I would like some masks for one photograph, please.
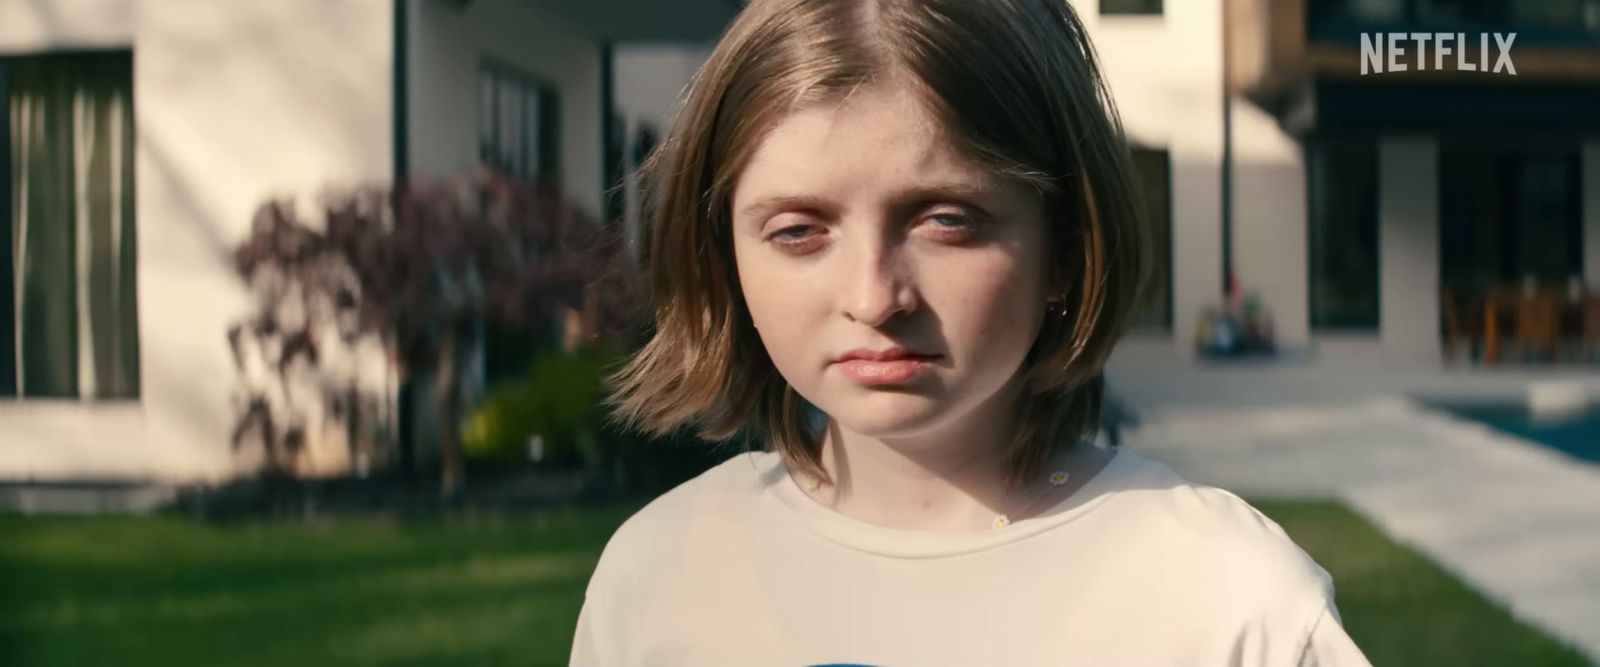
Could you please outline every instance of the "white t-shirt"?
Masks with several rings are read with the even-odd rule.
[[[1121,447],[1105,466],[1079,490],[1041,514],[990,532],[952,532],[894,529],[856,520],[819,503],[797,485],[775,452],[743,452],[656,499],[625,522],[610,539],[589,584],[571,655],[574,667],[871,665],[932,667],[941,665],[1127,667],[1251,666],[1256,667],[1370,667],[1339,624],[1330,578],[1272,522],[1230,492],[1186,482],[1165,465]]]

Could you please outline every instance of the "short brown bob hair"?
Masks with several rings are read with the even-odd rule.
[[[797,109],[842,101],[854,88],[892,79],[910,82],[967,158],[1035,187],[1046,201],[1051,278],[1065,295],[1064,307],[1048,316],[1022,367],[1026,384],[1008,450],[1007,484],[1013,487],[1042,473],[1053,445],[1076,443],[1099,429],[1104,363],[1129,322],[1149,262],[1140,204],[1135,195],[1124,134],[1083,26],[1065,0],[755,0],[736,18],[694,79],[670,131],[643,169],[651,192],[644,256],[654,307],[654,337],[607,381],[609,406],[618,422],[658,435],[686,427],[711,440],[738,438],[768,442],[791,469],[832,484],[820,461],[821,434],[807,422],[808,403],[777,372],[754,329],[738,284],[730,238],[730,200],[737,177],[765,133]]]

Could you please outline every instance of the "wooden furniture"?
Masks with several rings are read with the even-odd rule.
[[[1560,317],[1563,295],[1545,290],[1522,293],[1515,303],[1515,349],[1518,361],[1527,361],[1536,354],[1552,361],[1558,360],[1561,346]]]
[[[1579,363],[1591,363],[1600,347],[1600,293],[1585,291],[1575,299],[1564,290],[1543,288],[1497,287],[1485,293],[1482,306],[1482,363],[1491,364],[1501,362],[1501,348],[1508,339],[1511,343],[1510,360],[1524,362],[1537,358],[1552,361],[1572,360],[1567,356],[1567,342],[1576,339]],[[1447,358],[1453,357],[1453,348],[1461,334],[1451,332],[1467,330],[1460,322],[1461,305],[1449,303],[1444,305],[1447,336]]]
[[[1481,358],[1483,364],[1493,364],[1499,361],[1501,343],[1500,334],[1503,314],[1514,301],[1514,293],[1506,288],[1492,288],[1483,297],[1484,326],[1483,347]]]
[[[1465,344],[1467,361],[1472,360],[1474,354],[1482,349],[1483,339],[1483,310],[1477,306],[1477,300],[1462,292],[1450,289],[1446,289],[1441,292],[1441,309],[1443,320],[1443,357],[1448,364],[1461,359],[1459,349]]]
[[[1443,357],[1446,363],[1450,363],[1456,360],[1456,351],[1462,341],[1464,333],[1455,296],[1451,290],[1442,290],[1440,302],[1443,321]]]
[[[1568,305],[1567,295],[1562,291],[1542,288],[1532,289],[1509,287],[1497,287],[1485,294],[1483,308],[1484,318],[1483,363],[1492,364],[1501,361],[1501,345],[1508,339],[1512,343],[1510,357],[1514,361],[1525,362],[1537,357],[1558,362],[1562,356],[1563,342],[1562,317]]]
[[[1581,299],[1579,311],[1580,315],[1580,362],[1585,363],[1592,363],[1596,361],[1596,353],[1600,351],[1600,293],[1590,292]]]

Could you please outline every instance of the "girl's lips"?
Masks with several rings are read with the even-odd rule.
[[[907,382],[931,370],[934,357],[914,356],[907,356],[898,359],[879,361],[860,359],[849,359],[836,364],[845,376],[862,384],[870,385],[893,384]]]

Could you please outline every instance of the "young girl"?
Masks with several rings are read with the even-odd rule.
[[[650,167],[656,199],[646,255],[656,303],[654,338],[611,379],[611,403],[620,419],[656,434],[687,426],[710,438],[761,443],[651,502],[613,535],[589,584],[571,656],[573,666],[825,665],[1366,666],[1340,625],[1329,577],[1274,524],[1231,493],[1186,482],[1165,466],[1127,450],[1095,446],[1103,364],[1129,319],[1148,259],[1125,142],[1083,28],[1065,0],[754,0],[734,22],[689,89],[684,107]]]

